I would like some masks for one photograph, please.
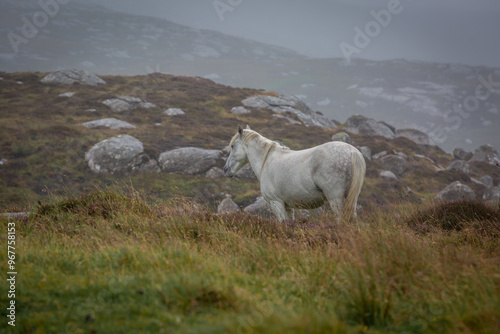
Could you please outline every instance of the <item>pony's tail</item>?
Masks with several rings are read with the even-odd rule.
[[[344,211],[344,216],[347,221],[353,220],[351,219],[356,216],[356,208],[357,202],[364,180],[366,169],[366,164],[363,156],[358,152],[353,152],[351,155],[352,173],[350,185],[348,191],[345,202]]]

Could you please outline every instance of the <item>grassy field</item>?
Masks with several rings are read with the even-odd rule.
[[[33,333],[384,333],[494,333],[500,331],[500,283],[499,210],[480,203],[439,204],[428,201],[418,206],[405,203],[364,213],[356,223],[334,223],[329,213],[306,221],[280,223],[243,214],[221,216],[180,198],[168,200],[148,197],[132,189],[105,188],[81,194],[51,197],[49,201],[26,209],[32,211],[31,217],[14,220],[16,233],[16,328],[6,325],[7,287],[4,278],[0,297],[2,308],[2,332]],[[0,218],[2,244],[7,241],[7,218]],[[7,271],[6,249],[0,253],[1,271]]]

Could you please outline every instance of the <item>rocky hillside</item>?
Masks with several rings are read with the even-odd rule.
[[[386,123],[355,114],[342,124],[312,110],[298,97],[260,90],[235,88],[218,84],[204,78],[156,74],[129,77],[117,76],[96,76],[89,72],[73,70],[50,73],[0,73],[0,111],[1,115],[0,162],[0,199],[2,208],[7,209],[28,201],[42,200],[49,193],[80,192],[91,187],[116,184],[129,185],[162,198],[185,196],[213,208],[226,197],[226,209],[253,206],[248,209],[259,210],[259,186],[250,170],[243,170],[237,179],[224,178],[221,169],[227,156],[226,146],[239,124],[247,124],[267,137],[281,142],[293,149],[302,149],[333,140],[349,141],[361,150],[367,160],[367,176],[360,200],[364,208],[396,200],[418,202],[436,197],[450,199],[463,197],[499,201],[499,154],[492,146],[484,145],[472,152],[458,149],[451,155],[432,145],[426,134],[414,129],[397,129]]]

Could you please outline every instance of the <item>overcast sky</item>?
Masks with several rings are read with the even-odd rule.
[[[118,0],[93,0],[98,3],[118,11],[161,17],[184,25],[215,30],[228,34],[245,37],[264,42],[289,48],[311,57],[340,57],[349,52],[355,57],[371,59],[385,59],[404,58],[412,60],[459,63],[500,67],[500,0],[313,0]],[[391,18],[381,15],[385,27],[375,21],[371,11],[378,13],[391,13]],[[355,31],[356,27],[365,34],[367,27],[371,29],[368,43]]]

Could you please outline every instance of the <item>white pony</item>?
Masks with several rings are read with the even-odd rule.
[[[343,214],[348,220],[355,216],[358,197],[364,180],[366,166],[363,155],[353,146],[343,142],[330,142],[308,149],[297,151],[292,150],[266,138],[249,128],[243,129],[238,125],[238,130],[230,143],[231,151],[223,170],[227,176],[232,177],[249,162],[259,180],[262,194],[272,209],[279,221],[289,219],[288,213],[291,208],[300,208],[311,209],[321,207],[327,200],[340,221]]]

